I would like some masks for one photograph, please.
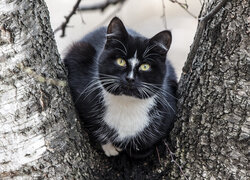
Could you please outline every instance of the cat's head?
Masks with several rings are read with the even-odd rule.
[[[150,97],[157,93],[159,89],[162,85],[166,74],[166,56],[171,43],[171,32],[166,30],[159,33],[149,39],[146,38],[130,30],[127,31],[122,22],[119,18],[115,17],[111,21],[107,28],[106,43],[103,51],[100,57],[98,67],[100,81],[105,90],[114,95],[124,95],[136,97],[141,99]]]

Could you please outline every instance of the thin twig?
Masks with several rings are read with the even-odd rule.
[[[194,41],[191,47],[191,49],[188,55],[187,60],[182,70],[183,70],[183,73],[187,73],[191,67],[192,63],[197,51],[203,32],[207,24],[208,20],[212,18],[226,3],[229,0],[221,0],[221,2],[206,15],[203,17],[199,18],[199,22],[200,21],[198,25],[197,31],[195,35]]]
[[[158,148],[156,146],[156,150],[158,158],[159,163],[161,164],[160,156]]]
[[[107,7],[111,5],[115,5],[119,3],[123,3],[127,0],[107,0],[101,3],[94,4],[92,5],[79,7],[79,8],[76,10],[81,12],[84,11],[88,11],[99,10],[104,11]]]
[[[162,18],[165,30],[166,28],[167,30],[167,24],[166,17],[165,8],[165,4],[164,0],[162,0],[162,9],[163,11]]]
[[[197,18],[193,13],[188,10],[188,4],[186,3],[182,3],[176,0],[169,0],[170,2],[175,3],[176,3],[181,7],[190,15],[195,18]]]
[[[62,30],[61,38],[62,37],[66,36],[65,35],[66,28],[68,23],[69,23],[70,18],[75,14],[78,7],[81,1],[82,0],[77,0],[77,1],[69,15],[65,17],[65,22],[64,22],[57,28],[56,29],[54,32],[55,33],[60,30]]]
[[[168,145],[165,141],[164,139],[164,143],[167,148],[168,151],[171,158],[171,162],[173,162],[179,169],[186,180],[188,180],[188,179],[185,175],[183,171],[181,166],[175,161],[174,155],[175,155],[171,150]]]

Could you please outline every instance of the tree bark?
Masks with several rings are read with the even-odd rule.
[[[69,179],[81,177],[88,177],[87,172],[91,171],[89,161],[95,155],[91,151],[87,154],[90,145],[84,141],[88,138],[83,138],[78,127],[68,88],[66,82],[66,74],[62,63],[59,57],[50,24],[49,19],[48,11],[43,0],[35,1],[21,0],[2,0],[0,3],[0,128],[0,179],[33,179],[46,178],[51,179],[64,178]]]
[[[176,149],[175,157],[164,143],[147,159],[140,161],[129,159],[124,153],[117,157],[107,158],[99,147],[89,141],[87,134],[81,130],[74,111],[66,81],[66,74],[59,57],[50,25],[48,11],[43,0],[34,1],[22,0],[2,0],[0,4],[0,156],[0,179],[124,179],[213,179],[247,179],[248,175],[247,143],[249,139],[249,111],[248,106],[249,86],[249,77],[247,73],[249,66],[249,18],[249,1],[241,1],[231,0],[208,23],[205,29],[191,67],[187,73],[183,73],[180,82],[179,91],[180,97],[178,119],[172,134],[172,140]],[[211,1],[203,10],[203,16],[216,5],[216,1]]]
[[[227,2],[225,7],[220,10],[213,18],[209,20],[204,31],[194,58],[190,67],[187,73],[183,73],[179,85],[179,91],[178,120],[172,133],[173,141],[176,142],[176,156],[179,164],[181,164],[183,173],[178,174],[179,171],[178,166],[172,169],[171,176],[173,179],[180,178],[184,179],[184,175],[189,179],[249,179],[249,151],[250,118],[249,99],[250,94],[249,87],[249,80],[250,40],[249,36],[250,32],[250,9],[249,11],[250,4],[248,0],[236,1],[238,0],[232,0]],[[219,3],[216,1],[211,1],[206,3],[201,14],[204,16]],[[184,70],[188,65],[186,63]]]

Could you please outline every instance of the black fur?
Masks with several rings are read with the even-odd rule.
[[[87,35],[80,41],[72,45],[64,59],[65,64],[69,72],[68,77],[69,85],[71,89],[72,96],[81,121],[91,136],[93,138],[102,144],[106,143],[110,141],[116,146],[126,150],[131,157],[145,157],[152,151],[152,147],[169,133],[172,128],[175,119],[177,82],[174,70],[171,64],[166,59],[166,55],[171,43],[171,33],[168,31],[162,31],[150,39],[145,38],[132,30],[126,29],[120,20],[115,17],[110,23],[108,27],[103,27],[92,32]],[[156,104],[150,111],[148,115],[150,118],[150,124],[140,133],[132,138],[128,138],[121,142],[117,140],[117,132],[106,124],[103,120],[103,114],[106,108],[103,101],[102,91],[97,82],[107,76],[105,75],[111,75],[119,78],[119,88],[110,89],[109,84],[101,82],[102,85],[106,90],[115,95],[126,95],[141,99],[150,97],[158,93]],[[138,60],[142,63],[147,63],[151,65],[150,71],[146,72],[140,72],[137,67],[134,73],[135,77],[132,82],[127,79],[128,73],[131,69],[131,66],[123,67],[118,67],[116,63],[116,58],[131,59],[134,55],[136,50]],[[142,86],[142,82],[153,84],[148,86],[152,90],[143,95],[139,92],[138,88]],[[144,52],[148,47],[154,47],[147,53],[150,54],[146,59]]]

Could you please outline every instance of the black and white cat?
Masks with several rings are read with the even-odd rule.
[[[175,72],[171,64],[165,59],[171,43],[171,33],[168,31],[163,31],[148,39],[130,29],[126,29],[120,19],[115,16],[107,27],[102,27],[88,34],[80,41],[72,45],[64,59],[65,64],[69,72],[68,79],[73,99],[81,121],[91,136],[101,144],[104,151],[107,156],[114,156],[119,154],[119,152],[125,150],[132,157],[145,157],[151,152],[156,143],[168,135],[173,126],[175,120],[176,104],[176,96],[177,84]]]

